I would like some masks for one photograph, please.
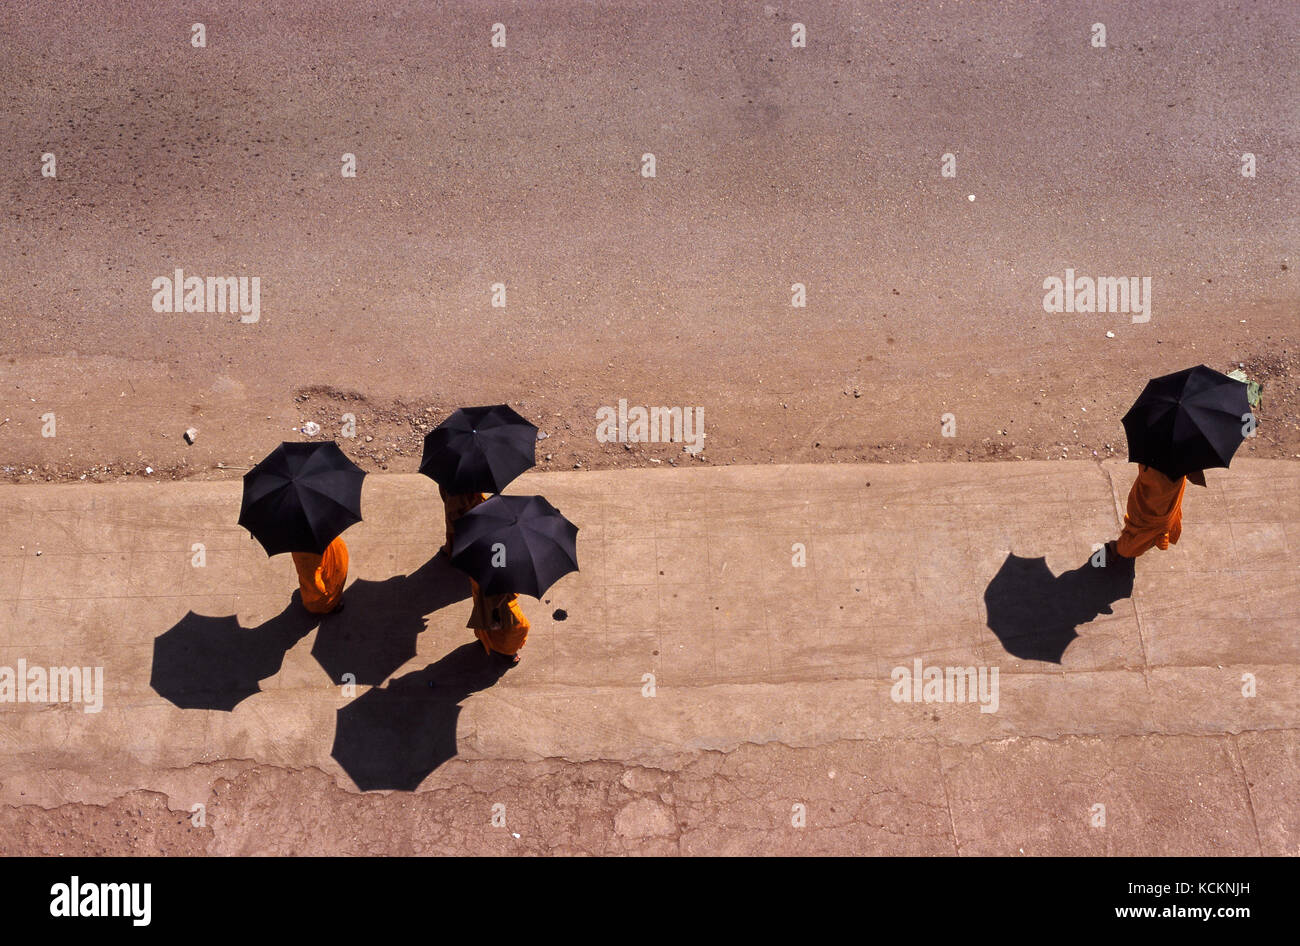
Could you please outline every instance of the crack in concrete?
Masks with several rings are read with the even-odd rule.
[[[1233,734],[1229,740],[1236,769],[1241,781],[1256,840],[1257,853],[1262,857],[1264,849],[1250,784],[1246,776],[1244,765],[1240,755],[1239,734]]]

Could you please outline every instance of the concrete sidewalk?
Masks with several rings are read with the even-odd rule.
[[[1058,663],[1013,657],[988,625],[984,593],[1009,556],[1044,557],[1053,576],[1085,565],[1094,545],[1115,536],[1133,468],[1125,463],[1051,462],[695,468],[524,475],[509,492],[544,494],[578,526],[581,569],[523,608],[534,625],[521,665],[490,686],[479,686],[463,582],[432,554],[441,542],[441,508],[434,485],[422,476],[370,476],[362,499],[366,521],[345,533],[353,557],[347,610],[312,627],[287,606],[296,581],[286,556],[270,560],[237,524],[240,482],[0,488],[0,667],[103,666],[106,692],[100,713],[75,704],[0,703],[0,848],[31,847],[66,822],[49,851],[113,850],[113,826],[85,820],[88,805],[133,815],[130,850],[227,853],[527,852],[1025,854],[1300,854],[1300,463],[1244,460],[1186,493],[1182,543],[1138,560],[1132,593],[1080,628]],[[175,625],[232,640],[269,620],[257,642],[269,673],[233,710],[181,709],[150,685],[156,639]],[[998,703],[894,701],[892,671],[922,666],[998,669]],[[337,735],[384,775],[416,778],[418,793],[363,793],[332,755]],[[431,726],[459,750],[425,777],[403,754],[428,754]],[[195,828],[186,813],[203,803],[207,826]],[[348,671],[360,682],[352,696],[338,685]],[[503,805],[505,828],[491,824],[495,804]]]

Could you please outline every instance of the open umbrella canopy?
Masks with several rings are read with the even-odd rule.
[[[565,573],[577,571],[576,542],[578,528],[541,496],[498,496],[487,500],[458,519],[450,561],[480,584],[486,594],[520,593],[538,597]]]
[[[459,408],[426,436],[420,471],[434,480],[452,494],[478,492],[497,493],[521,473],[535,465],[535,449],[538,429],[507,405]]]
[[[1122,421],[1128,440],[1130,461],[1145,464],[1174,479],[1199,470],[1227,466],[1245,435],[1244,428],[1250,408],[1245,384],[1202,365],[1151,380]]]
[[[285,552],[309,552],[319,554],[344,530],[361,519],[360,500],[364,472],[347,458],[334,441],[304,443],[284,442],[245,475],[239,524],[247,528],[270,556]]]

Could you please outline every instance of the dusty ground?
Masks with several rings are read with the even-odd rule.
[[[547,436],[538,446],[537,459],[541,469],[604,469],[653,464],[782,462],[787,458],[813,462],[1045,459],[1125,456],[1121,418],[1128,405],[1086,396],[1078,398],[1092,405],[1091,411],[1080,410],[1078,418],[1060,411],[1061,429],[1018,432],[1014,419],[984,437],[942,437],[937,422],[923,443],[918,437],[858,443],[831,440],[836,430],[847,430],[861,410],[849,404],[861,401],[862,387],[843,391],[828,415],[804,418],[804,427],[812,432],[783,449],[773,442],[757,452],[749,443],[712,442],[715,433],[706,410],[707,449],[692,458],[676,444],[600,444],[592,435],[594,423],[583,419],[585,405],[563,406],[545,399],[512,402],[516,409],[533,419]],[[346,413],[355,417],[356,437],[340,440],[348,454],[367,471],[414,472],[418,467],[424,435],[459,405],[416,398],[377,398],[324,385],[301,387],[292,398],[300,424],[316,421],[322,432],[314,438],[300,436],[298,429],[275,435],[290,439],[333,439]],[[127,459],[107,448],[116,459],[86,464],[83,460],[11,460],[0,469],[8,482],[103,482],[130,475],[177,479],[239,476],[250,467],[253,455],[234,454],[231,444],[245,433],[218,425],[219,440],[212,446],[203,427],[193,447],[169,446]],[[1249,377],[1264,384],[1256,439],[1244,444],[1239,455],[1266,458],[1300,458],[1300,396],[1300,356],[1285,351],[1241,361]],[[1045,400],[1052,397],[1043,391],[1021,411],[1050,412]],[[782,404],[782,413],[792,419],[807,413]],[[190,424],[203,423],[204,411],[194,409]],[[162,442],[178,438],[173,434],[160,433]],[[170,463],[157,458],[182,455]],[[1222,364],[1220,370],[1229,371],[1238,365]],[[220,459],[233,456],[243,463]]]
[[[309,419],[336,437],[344,410],[356,414],[358,438],[344,445],[367,469],[413,470],[421,433],[458,404],[509,401],[551,434],[538,456],[550,469],[686,461],[679,446],[598,444],[594,435],[597,407],[628,403],[704,407],[707,442],[699,463],[1084,456],[1122,449],[1118,419],[1150,376],[1201,362],[1224,371],[1243,363],[1266,383],[1256,457],[1300,455],[1296,126],[1276,104],[1296,97],[1298,8],[1292,3],[1102,4],[1082,16],[1069,4],[821,4],[802,11],[809,47],[790,49],[791,8],[749,2],[720,10],[676,3],[496,7],[379,2],[359,16],[351,4],[322,4],[312,16],[216,3],[206,15],[208,49],[190,47],[187,19],[163,4],[61,7],[57,30],[43,4],[8,4],[0,14],[8,132],[0,141],[6,210],[0,221],[0,474],[14,481],[237,474]],[[1044,313],[1042,280],[1069,267],[1081,273],[1153,276],[1153,320],[1138,325],[1122,315]],[[154,314],[150,280],[179,266],[191,274],[262,276],[262,320],[245,325],[229,314]],[[497,17],[508,21],[508,48],[491,50],[486,33]],[[1087,27],[1098,19],[1108,26],[1107,49],[1090,47]],[[791,283],[808,285],[808,308],[790,307]],[[358,155],[358,177],[340,177],[341,153]],[[1239,175],[1242,151],[1257,154],[1257,178]],[[507,284],[507,308],[489,306],[492,283]],[[46,150],[58,157],[57,179],[38,175]],[[658,157],[653,181],[637,174],[645,151]],[[957,155],[957,179],[939,176],[943,153]],[[939,437],[940,415],[956,415],[957,437]],[[41,437],[46,412],[57,415],[56,437]]]

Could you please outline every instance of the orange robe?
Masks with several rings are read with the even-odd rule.
[[[447,555],[451,554],[454,533],[453,524],[457,519],[489,498],[489,494],[475,492],[459,494],[449,494],[440,483],[439,492],[444,504],[444,508],[446,531],[446,547]]]
[[[1181,503],[1186,486],[1186,476],[1172,480],[1153,468],[1139,464],[1139,472],[1128,497],[1124,528],[1117,541],[1117,552],[1126,557],[1135,558],[1154,546],[1166,551],[1170,544],[1176,544],[1181,534]]]
[[[478,583],[471,579],[472,593],[474,605],[467,627],[471,628],[489,653],[493,651],[508,655],[516,654],[526,642],[530,625],[519,606],[517,594],[484,595]]]
[[[297,552],[291,554],[299,577],[302,601],[309,612],[325,615],[337,607],[341,599],[348,572],[348,550],[341,537],[336,537],[321,555]]]

